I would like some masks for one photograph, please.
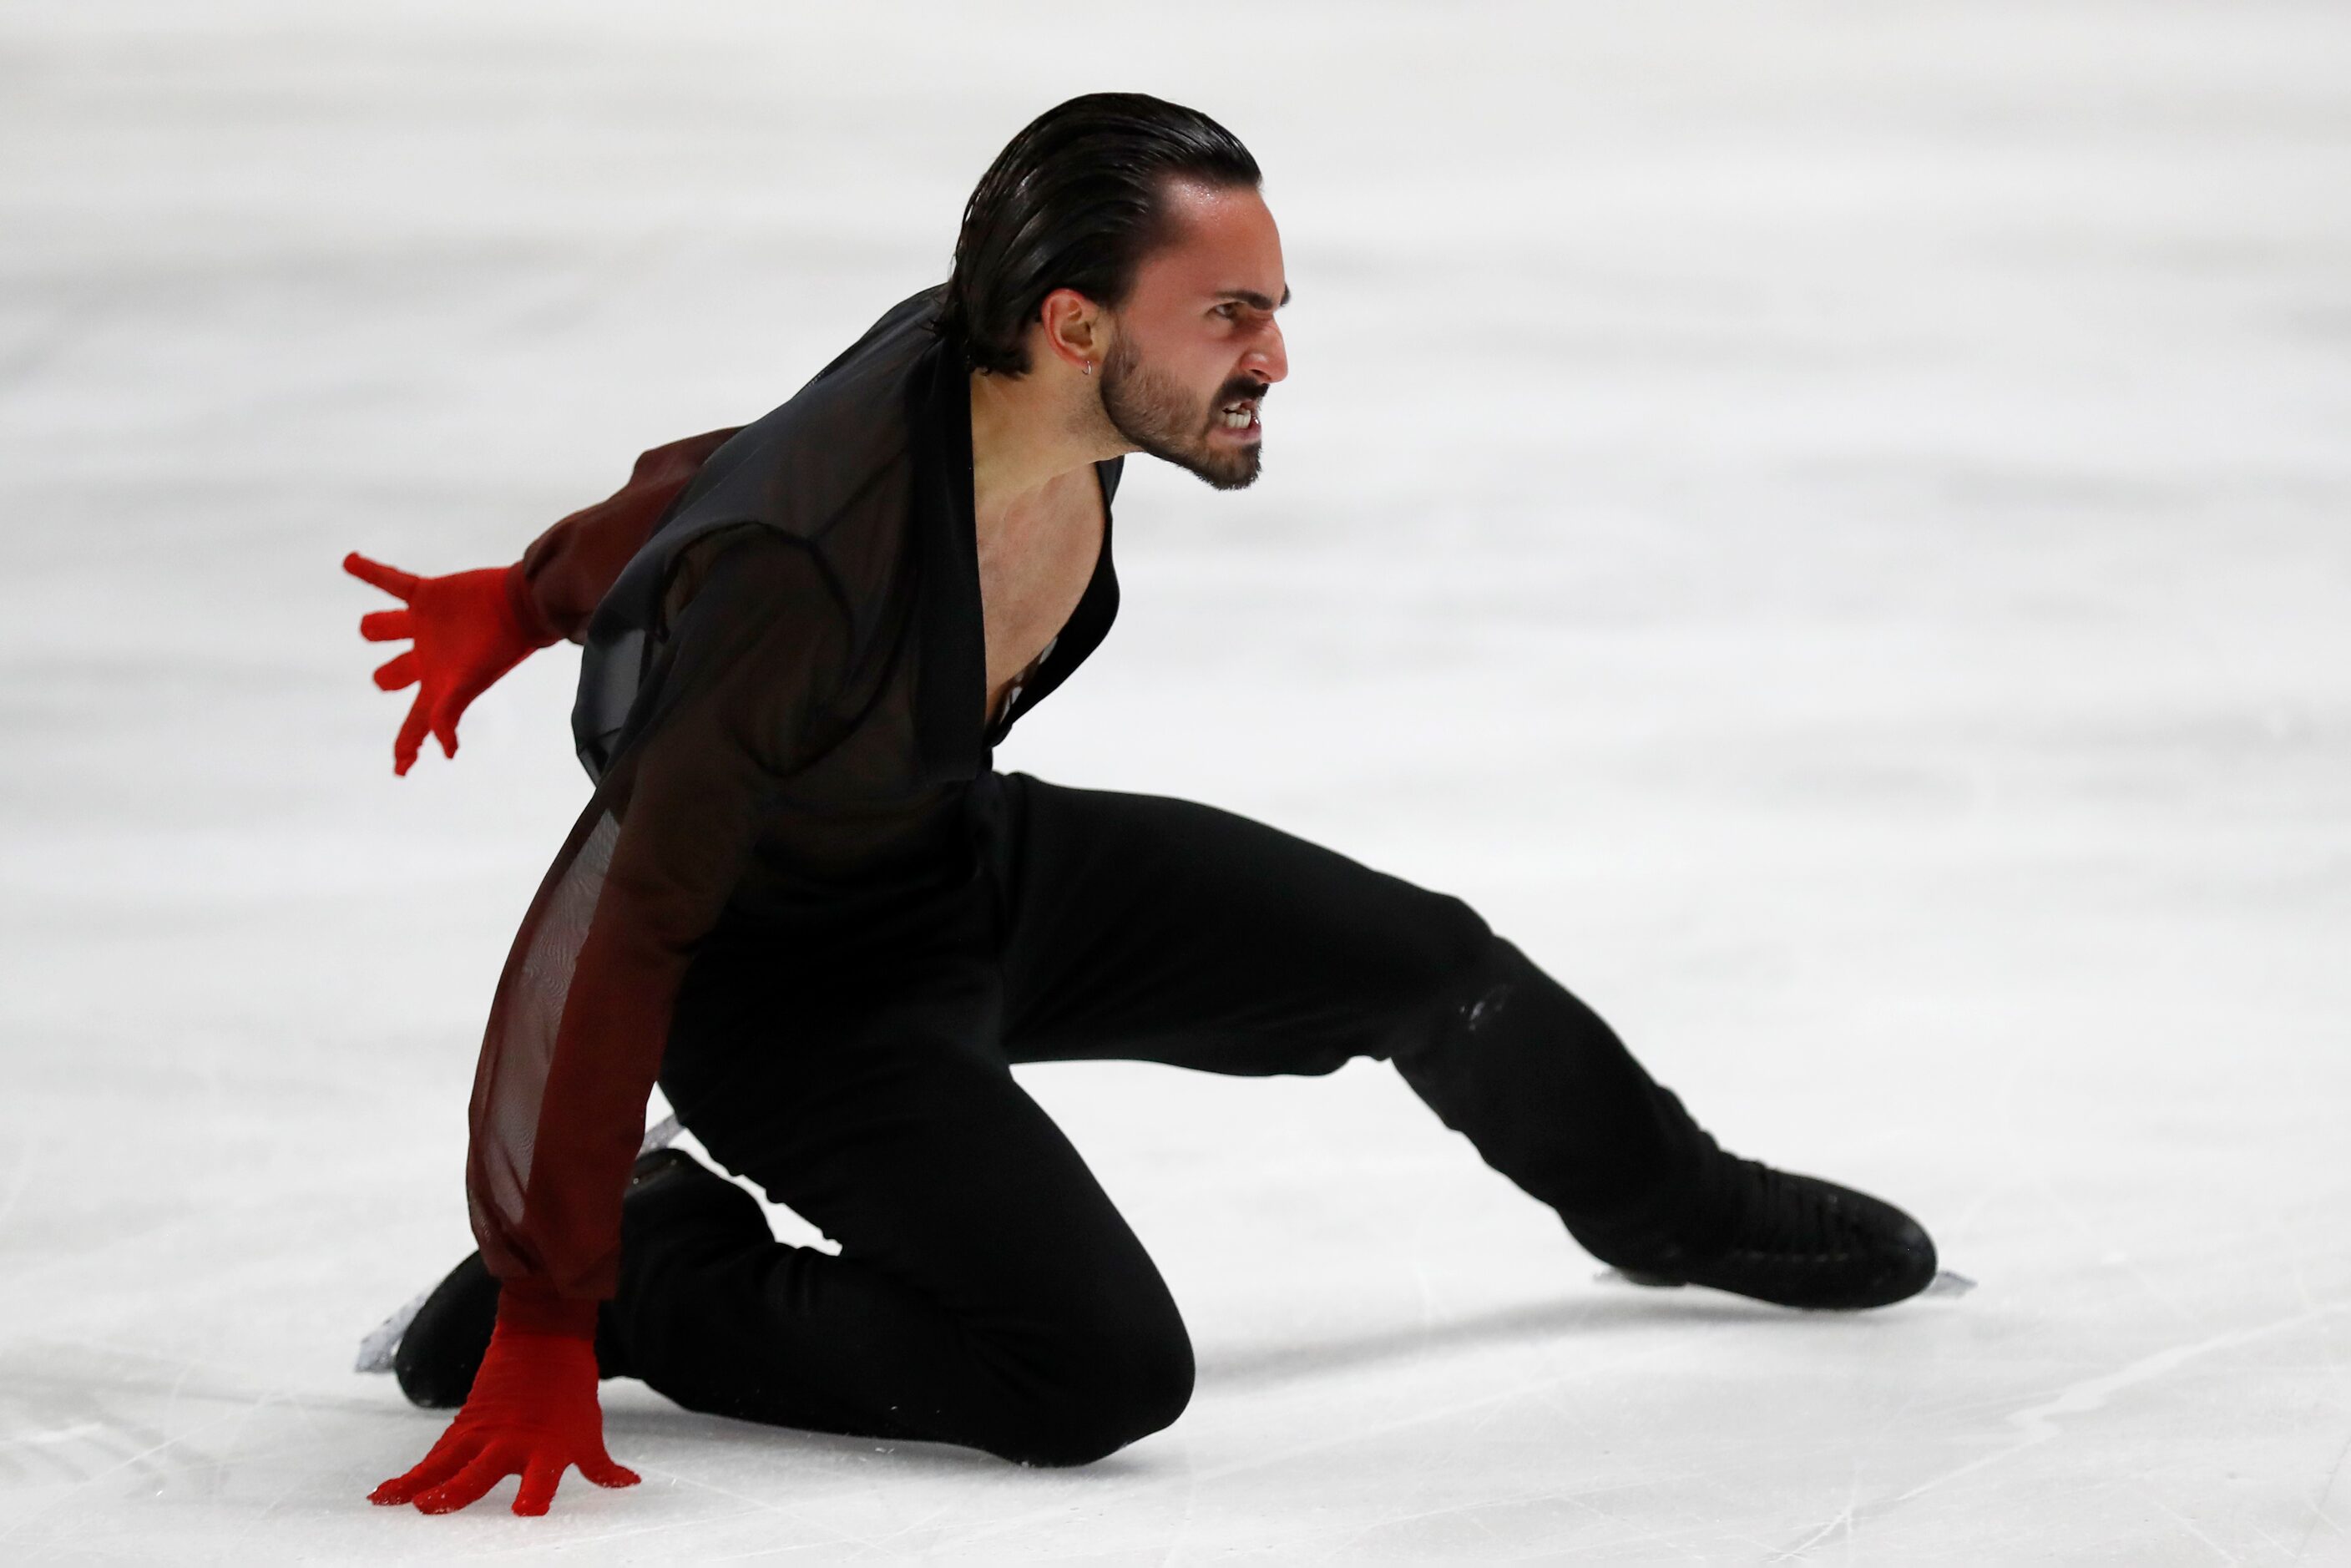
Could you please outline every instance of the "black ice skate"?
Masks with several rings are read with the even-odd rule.
[[[412,1403],[426,1408],[454,1408],[463,1406],[486,1352],[496,1321],[500,1289],[477,1251],[468,1255],[417,1305],[389,1360],[403,1393]],[[682,1150],[660,1146],[638,1157],[622,1199],[624,1232],[632,1218],[641,1218],[656,1191],[675,1186],[692,1173],[737,1193],[740,1191]],[[616,1375],[605,1312],[600,1312],[597,1347],[601,1375]]]
[[[1938,1262],[1933,1240],[1911,1217],[1880,1199],[1818,1178],[1790,1173],[1725,1153],[1703,1134],[1706,1153],[1692,1181],[1641,1215],[1604,1222],[1571,1221],[1570,1231],[1587,1249],[1636,1284],[1666,1287],[1703,1285],[1797,1309],[1854,1310],[1887,1305],[1917,1294],[1936,1280]]]

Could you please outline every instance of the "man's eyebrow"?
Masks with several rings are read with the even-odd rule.
[[[1217,292],[1211,297],[1217,299],[1238,299],[1259,310],[1270,311],[1288,305],[1291,298],[1291,289],[1286,285],[1283,296],[1278,307],[1267,295],[1257,291],[1239,289],[1226,289]]]

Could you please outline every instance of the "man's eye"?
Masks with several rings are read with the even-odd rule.
[[[1238,312],[1238,304],[1228,303],[1218,308],[1217,313],[1221,315],[1227,315],[1228,319],[1238,319],[1231,313]]]

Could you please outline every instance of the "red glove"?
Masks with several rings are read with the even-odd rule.
[[[597,1361],[591,1339],[515,1329],[503,1309],[483,1363],[460,1414],[421,1462],[407,1473],[380,1484],[369,1500],[379,1505],[413,1504],[426,1514],[454,1511],[479,1500],[508,1474],[522,1477],[512,1511],[520,1515],[545,1515],[567,1468],[575,1465],[589,1480],[610,1489],[637,1484],[641,1476],[611,1460],[602,1442]]]
[[[360,635],[372,642],[413,639],[413,645],[373,672],[376,684],[387,692],[421,683],[420,689],[394,742],[395,773],[403,776],[413,763],[429,727],[449,758],[455,758],[457,720],[470,702],[531,653],[560,639],[537,622],[516,568],[486,569],[422,579],[351,552],[343,562],[346,571],[402,600],[408,608],[368,612],[360,622]]]

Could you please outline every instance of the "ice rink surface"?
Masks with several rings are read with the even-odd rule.
[[[2351,12],[2338,5],[856,6],[16,5],[0,15],[0,1562],[839,1561],[2341,1563],[2351,1550]],[[1149,90],[1217,116],[1259,157],[1296,295],[1258,485],[1230,495],[1137,457],[1116,505],[1123,612],[1109,643],[997,754],[1008,770],[1213,800],[1464,898],[1604,1015],[1731,1149],[1877,1190],[1917,1213],[1977,1291],[1844,1318],[1616,1284],[1376,1062],[1319,1080],[1223,1081],[1128,1063],[1023,1068],[1155,1254],[1188,1318],[1201,1380],[1181,1422],[1092,1468],[1059,1471],[687,1416],[636,1384],[606,1385],[610,1446],[647,1484],[611,1493],[569,1479],[548,1519],[368,1507],[444,1425],[349,1366],[360,1335],[464,1253],[463,1112],[483,1014],[517,917],[585,792],[565,730],[576,653],[539,654],[467,714],[459,758],[390,772],[399,698],[376,692],[355,619],[386,601],[337,569],[350,548],[427,573],[505,563],[550,519],[611,489],[641,447],[761,413],[946,263],[969,187],[1021,124],[1067,96]]]

